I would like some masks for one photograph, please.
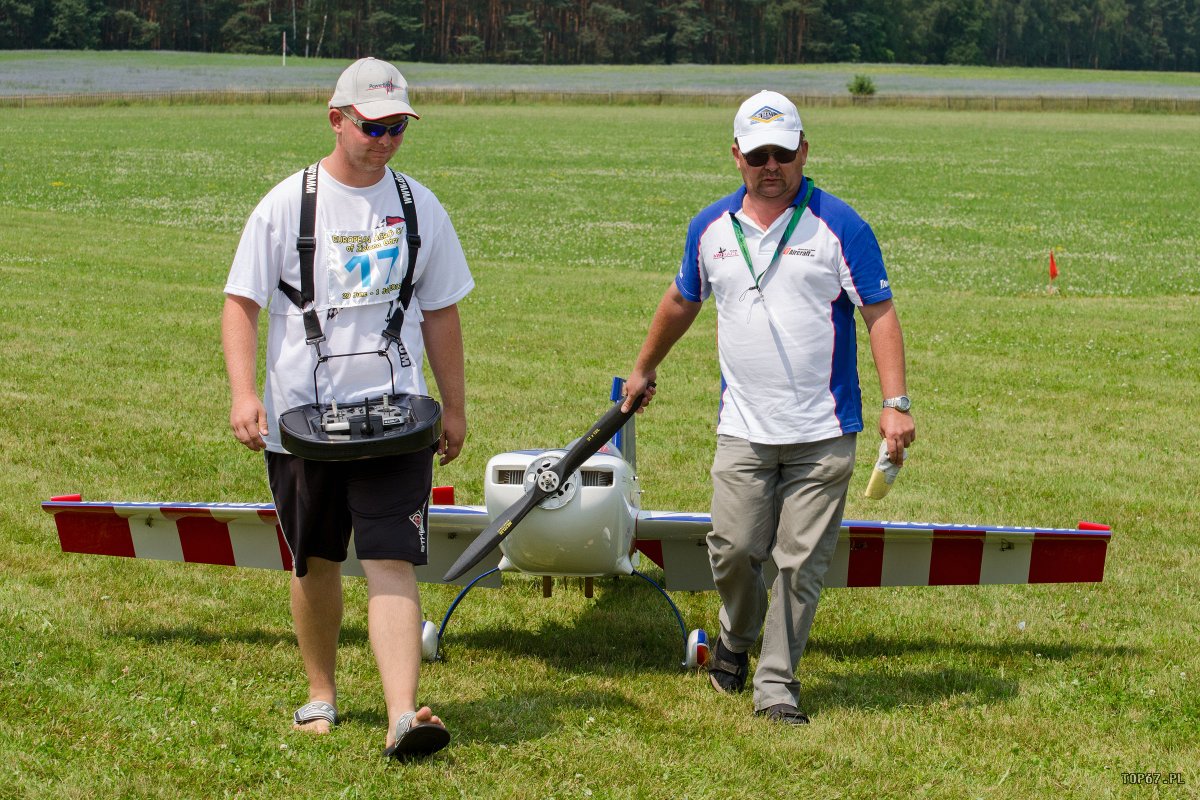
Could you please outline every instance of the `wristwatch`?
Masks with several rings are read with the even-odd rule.
[[[901,412],[907,413],[911,407],[911,399],[906,395],[899,396],[885,399],[882,404],[882,408],[894,408]]]

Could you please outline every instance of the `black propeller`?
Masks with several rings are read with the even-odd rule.
[[[628,412],[622,412],[623,399],[618,401],[594,424],[586,435],[577,440],[567,453],[538,477],[529,491],[497,517],[465,550],[442,579],[449,582],[456,579],[476,565],[500,543],[536,505],[553,493],[589,458],[593,455],[640,409],[645,396],[644,392],[634,399]]]

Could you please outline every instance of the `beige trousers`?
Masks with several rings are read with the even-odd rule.
[[[763,644],[753,680],[755,710],[786,702],[799,707],[799,683],[794,672],[806,645],[827,568],[833,556],[855,457],[856,433],[804,444],[764,445],[725,435],[719,436],[713,467],[712,531],[707,540],[715,584],[721,597],[720,634],[729,648],[740,653],[751,649],[762,632]],[[762,566],[771,557],[779,571],[771,590],[770,604]]]

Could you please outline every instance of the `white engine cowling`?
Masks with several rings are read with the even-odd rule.
[[[636,554],[631,552],[640,495],[634,470],[615,448],[607,444],[521,521],[515,530],[502,540],[500,570],[518,570],[538,575],[589,577],[630,574],[635,566]],[[566,453],[562,450],[508,452],[494,457],[488,462],[484,488],[487,511],[493,518],[520,499],[538,478],[538,469],[551,465]]]

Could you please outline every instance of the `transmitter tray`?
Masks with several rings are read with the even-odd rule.
[[[436,445],[442,434],[441,405],[431,397],[422,395],[384,395],[379,398],[363,400],[347,404],[311,404],[295,407],[283,413],[279,419],[282,446],[290,453],[306,459],[324,461],[342,461],[410,453]]]

